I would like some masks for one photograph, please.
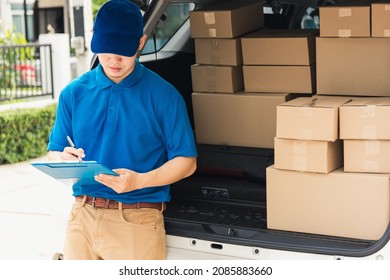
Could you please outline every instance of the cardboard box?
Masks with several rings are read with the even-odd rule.
[[[192,82],[193,91],[206,92],[214,92],[233,93],[243,89],[243,75],[241,66],[224,66],[204,65],[196,64],[191,66]]]
[[[195,55],[197,64],[207,64],[220,65],[237,66],[242,65],[242,61],[241,42],[240,38],[228,39],[215,39],[200,38],[194,39],[195,45]]]
[[[310,30],[306,29],[300,30],[291,30],[287,29],[283,30],[273,30],[264,29],[248,34],[241,38],[243,65],[310,65],[315,63],[315,37],[318,33],[317,30]]]
[[[244,65],[243,67],[244,87],[246,92],[274,92],[278,93],[282,92],[299,93],[311,94],[315,92],[316,87],[315,80],[315,66],[314,64],[310,66],[248,66]]]
[[[371,5],[371,36],[374,37],[390,37],[390,3],[375,3]]]
[[[293,95],[287,94],[261,94],[240,92],[235,94],[207,93],[192,93],[192,99],[196,140],[200,144],[209,144],[250,147],[273,148],[276,129],[276,107],[277,105],[293,98]]]
[[[316,41],[317,59],[316,57],[317,69],[317,94],[332,95],[367,96],[390,96],[390,81],[388,73],[390,73],[390,38],[321,38],[317,37]]]
[[[320,28],[320,37],[371,37],[370,29],[371,29],[370,15],[371,17],[370,6],[339,7],[331,6],[333,7],[328,6],[319,8]]]
[[[344,171],[349,172],[381,173],[390,173],[390,140],[344,140],[344,144],[345,148],[344,153]]]
[[[292,170],[309,172],[328,173],[342,166],[343,164],[343,142],[339,140],[334,141],[336,142],[324,141],[299,140],[275,138],[275,147],[274,153],[275,157],[274,164],[275,168],[288,170]]]
[[[195,10],[190,12],[190,20],[191,38],[234,38],[249,32],[262,28],[264,25],[264,18],[262,1],[254,1],[244,3],[237,1],[232,3],[223,1],[205,10]]]
[[[346,104],[340,106],[340,139],[359,139],[390,140],[390,128],[389,124],[390,116],[390,98],[384,97],[377,98],[357,98]]]
[[[336,141],[339,137],[339,106],[351,100],[349,97],[334,97],[318,96],[314,98],[308,97],[300,97],[284,103],[277,106],[277,130],[276,134],[278,138],[305,140]]]
[[[267,227],[273,229],[290,231],[369,240],[377,240],[382,237],[390,221],[389,191],[389,175],[380,174],[346,173],[339,169],[327,174],[279,170],[271,166],[266,169]]]

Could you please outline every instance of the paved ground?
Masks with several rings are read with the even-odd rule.
[[[56,102],[56,100],[54,99],[48,99],[46,96],[44,99],[34,100],[36,101],[21,102],[6,104],[0,104],[0,111],[5,111],[17,109],[32,108],[39,108],[47,106]]]
[[[64,235],[65,223],[73,200],[70,186],[55,180],[31,166],[30,161],[9,165],[0,165],[0,260],[15,260],[52,259],[55,252],[61,252]],[[46,158],[40,158],[39,160],[43,160]]]

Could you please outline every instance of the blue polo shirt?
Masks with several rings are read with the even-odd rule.
[[[196,157],[197,153],[193,133],[183,98],[174,87],[159,76],[142,65],[137,60],[135,68],[129,76],[117,84],[108,79],[104,73],[101,65],[86,73],[73,81],[63,89],[59,98],[56,119],[49,138],[48,150],[55,151],[62,151],[68,144],[66,136],[70,136],[77,147],[83,148],[85,152],[85,160],[95,160],[112,169],[125,168],[144,173],[159,167],[169,160],[178,156],[191,157]],[[169,185],[142,189],[120,194],[94,180],[92,184],[79,181],[73,185],[73,195],[87,195],[112,199],[126,203],[143,202],[153,202],[170,201]]]

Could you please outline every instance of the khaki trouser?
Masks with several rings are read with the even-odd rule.
[[[88,259],[95,260],[103,259],[112,260],[125,260],[129,259],[146,260],[152,259],[159,260],[166,258],[166,242],[163,215],[162,211],[155,209],[148,208],[132,209],[122,209],[120,204],[118,209],[95,208],[85,203],[76,201],[73,206],[68,222],[65,241],[64,252],[64,260],[84,260]]]

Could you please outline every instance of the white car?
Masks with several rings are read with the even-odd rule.
[[[243,119],[243,114],[249,107],[239,107],[241,100],[225,101],[238,96],[236,87],[228,87],[237,77],[232,71],[229,78],[213,77],[216,68],[221,67],[241,69],[245,61],[234,62],[228,66],[227,58],[234,55],[221,55],[223,47],[222,41],[238,39],[240,45],[240,38],[257,29],[283,30],[310,29],[319,36],[319,7],[336,5],[338,1],[296,1],[290,0],[270,1],[208,1],[204,0],[182,1],[140,1],[144,13],[145,31],[149,40],[139,60],[147,67],[155,71],[175,86],[184,97],[197,141],[199,154],[197,172],[192,176],[173,185],[171,189],[172,199],[168,204],[165,216],[169,259],[261,259],[265,260],[298,259],[336,260],[341,259],[390,259],[389,196],[389,181],[385,174],[376,175],[385,179],[383,189],[385,197],[375,209],[373,200],[365,200],[360,196],[337,197],[337,191],[326,197],[320,197],[316,203],[304,204],[310,199],[294,181],[289,182],[298,192],[289,191],[287,199],[280,191],[280,197],[287,201],[285,210],[279,205],[282,215],[289,217],[288,222],[270,226],[269,208],[279,197],[270,197],[268,171],[274,163],[275,149],[267,143],[256,145],[248,144],[251,132],[243,136],[241,130],[229,131],[229,120],[239,121],[238,127],[251,127],[251,119]],[[222,127],[212,127],[205,130],[201,123],[206,121],[198,116],[201,112],[208,116],[225,120],[219,123]],[[201,42],[202,36],[214,48],[215,54],[203,53],[206,58],[200,56],[195,42]],[[260,122],[275,122],[275,103],[258,110],[261,111],[273,106],[274,110],[267,111]],[[195,64],[206,65],[199,73],[204,76],[196,80],[192,69]],[[258,127],[260,134],[273,139],[275,132],[265,127]],[[349,193],[342,188],[350,182],[336,182],[341,196]],[[347,8],[356,4],[364,5],[363,1],[339,1]],[[244,31],[227,35],[220,29],[235,30],[244,25]],[[307,92],[302,92],[307,98],[316,95],[315,86]],[[229,8],[216,10],[215,2],[221,2]],[[288,56],[296,55],[293,49],[287,47],[284,52]],[[194,93],[203,90],[204,99],[194,97]],[[250,6],[244,12],[233,9],[238,6]],[[225,79],[222,85],[227,87],[221,90],[215,83],[222,83],[216,79]],[[243,92],[247,81],[244,77],[244,84],[238,86]],[[308,218],[306,211],[316,213],[314,217]],[[190,18],[191,11],[202,11],[197,14]],[[226,102],[231,102],[227,111],[223,107]],[[288,201],[290,196],[299,202]],[[263,18],[249,18],[260,14]],[[217,123],[210,119],[209,126]],[[278,102],[288,101],[283,97]],[[211,132],[206,135],[201,135],[205,131]],[[300,90],[288,92],[297,94]],[[207,97],[213,104],[207,104]],[[299,205],[305,209],[298,211]],[[373,186],[372,193],[378,189]],[[289,213],[298,213],[295,217]],[[242,58],[239,51],[237,58]],[[92,66],[99,62],[94,60]],[[274,211],[271,218],[275,219]]]

